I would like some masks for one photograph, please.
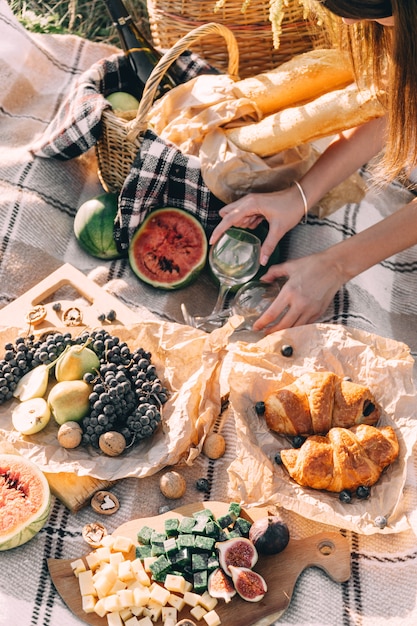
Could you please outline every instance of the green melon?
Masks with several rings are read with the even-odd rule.
[[[74,221],[74,234],[81,247],[88,253],[93,256],[101,259],[108,260],[119,258],[122,256],[116,246],[113,234],[114,223],[118,208],[118,195],[114,193],[104,193],[85,202],[78,208]]]
[[[13,454],[0,454],[0,550],[4,551],[24,544],[40,531],[48,519],[50,508],[50,492],[49,485],[45,476],[33,462],[21,456]]]
[[[194,281],[205,266],[207,256],[208,244],[205,232],[200,222],[191,214],[181,209],[173,208],[163,208],[151,212],[137,230],[133,237],[129,247],[129,261],[134,272],[141,280],[155,287],[168,290],[180,289]]]

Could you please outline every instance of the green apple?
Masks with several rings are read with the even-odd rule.
[[[139,106],[139,101],[133,96],[127,92],[119,91],[108,95],[106,99],[110,102],[114,110],[126,111],[130,111],[137,110]]]
[[[40,397],[34,398],[19,403],[13,411],[12,414],[12,422],[15,429],[23,435],[32,435],[42,430],[49,423],[51,412],[49,407],[45,399]]]

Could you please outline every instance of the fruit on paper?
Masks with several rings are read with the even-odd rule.
[[[0,550],[7,550],[24,544],[40,531],[46,522],[49,514],[50,506],[50,491],[48,483],[44,475],[33,462],[21,456],[12,454],[0,454],[0,499],[1,503],[0,512]]]
[[[91,392],[91,388],[89,384],[81,380],[72,380],[55,383],[48,395],[48,404],[57,423],[61,425],[68,421],[80,421],[83,417],[87,415],[90,409],[89,396]]]
[[[23,435],[32,435],[37,433],[45,428],[49,422],[51,413],[49,406],[44,398],[32,398],[32,399],[21,402],[16,406],[12,413],[12,422],[15,429]]]
[[[200,222],[191,214],[183,210],[174,208],[163,208],[151,212],[133,235],[129,248],[129,262],[136,275],[143,281],[155,287],[168,290],[180,289],[195,280],[205,266],[208,246],[206,234]]]
[[[49,378],[49,368],[47,365],[41,364],[28,372],[19,380],[13,393],[13,396],[19,399],[23,402],[34,398],[43,397],[47,389]]]
[[[74,345],[67,348],[57,361],[55,368],[55,376],[58,381],[81,380],[86,373],[93,373],[98,370],[100,363],[99,359],[94,351],[89,348],[85,345]]]

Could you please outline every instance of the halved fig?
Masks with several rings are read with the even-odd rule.
[[[229,567],[234,585],[237,592],[244,600],[251,602],[257,602],[263,599],[267,591],[267,585],[263,577],[256,572],[248,568],[242,567],[236,567],[231,565]]]
[[[252,568],[256,563],[258,559],[258,553],[253,543],[248,539],[243,537],[239,537],[216,543],[216,547],[218,551],[220,565],[225,572],[230,575],[231,573],[229,569],[230,566]]]
[[[236,591],[234,587],[233,583],[230,577],[219,567],[214,570],[210,575],[208,579],[208,591],[210,595],[215,598],[223,598],[226,603],[230,602],[231,598],[236,595]]]

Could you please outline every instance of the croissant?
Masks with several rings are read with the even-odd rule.
[[[360,424],[349,429],[343,428],[332,428],[326,436],[314,435],[307,438],[300,448],[286,449],[281,451],[282,462],[289,474],[299,485],[316,489],[334,492],[340,492],[346,489],[353,490],[362,485],[371,486],[377,482],[383,470],[389,465],[395,461],[399,453],[399,444],[393,428],[389,426],[378,428],[364,424]]]
[[[264,401],[264,415],[268,428],[277,433],[291,435],[325,434],[333,427],[341,427],[348,428],[358,423],[376,424],[380,415],[380,409],[371,391],[366,387],[343,378],[331,372],[311,372],[301,376],[292,383],[269,394]]]

